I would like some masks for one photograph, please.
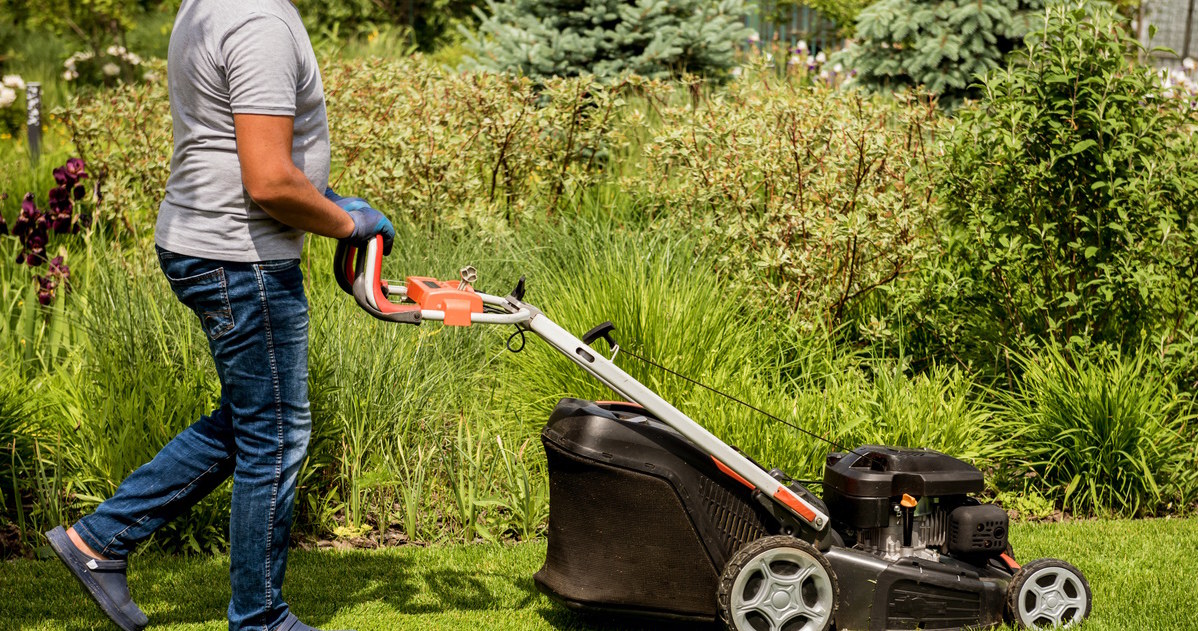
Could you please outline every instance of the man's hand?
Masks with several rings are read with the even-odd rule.
[[[384,256],[390,253],[396,233],[392,223],[380,212],[363,199],[356,197],[343,197],[339,195],[330,188],[326,188],[324,195],[348,213],[353,221],[353,232],[342,240],[358,245],[365,242],[377,235],[383,235]]]

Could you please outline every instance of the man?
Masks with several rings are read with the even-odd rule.
[[[360,242],[382,233],[388,250],[395,233],[390,221],[361,199],[340,197],[328,189],[330,151],[322,83],[313,49],[294,5],[287,0],[183,0],[170,38],[168,74],[175,144],[171,173],[157,223],[156,241],[161,267],[177,297],[200,318],[222,386],[219,407],[177,436],[150,462],[131,474],[109,499],[67,531],[60,527],[46,534],[56,552],[113,621],[127,631],[140,631],[149,621],[130,597],[125,578],[126,558],[137,543],[233,475],[230,551],[232,594],[228,615],[230,631],[304,631],[311,629],[292,614],[281,596],[297,479],[311,430],[307,386],[308,311],[299,259],[305,232]]]

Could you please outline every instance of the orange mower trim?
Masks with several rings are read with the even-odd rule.
[[[802,500],[789,489],[780,485],[773,498],[784,505],[809,523],[813,523],[816,518],[815,512]]]
[[[752,490],[756,490],[756,487],[741,476],[713,455],[712,459],[715,463],[718,469],[725,474],[740,483]]]

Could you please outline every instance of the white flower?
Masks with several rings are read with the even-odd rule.
[[[118,51],[116,45],[111,45],[106,49],[106,53],[110,56],[118,56]]]
[[[76,71],[67,69],[69,70],[64,71],[63,75],[63,79],[67,81],[72,81],[78,78],[79,75]]]
[[[836,63],[833,67],[833,72],[838,74],[842,73],[844,69],[842,64],[838,63]]]
[[[4,86],[18,91],[26,88],[26,85],[23,79],[18,75],[5,75],[0,83]]]
[[[114,77],[120,74],[120,67],[114,63],[108,61],[102,68],[103,74],[110,77]]]
[[[764,56],[766,61],[768,62],[772,62],[773,60],[773,56],[770,52],[766,52]]]
[[[748,37],[748,42],[755,44],[760,42],[760,35],[756,31],[752,31]]]
[[[794,66],[802,64],[802,58],[797,55],[791,55],[788,60],[788,66]]]
[[[822,51],[816,55],[815,60],[817,63],[822,64],[826,63],[827,57],[825,53]]]
[[[73,56],[64,62],[64,66],[67,70],[72,71],[76,70],[76,60]]]
[[[1183,68],[1187,71],[1192,72],[1198,67],[1198,63],[1192,57],[1188,57],[1183,60],[1182,64]]]
[[[809,50],[808,43],[804,40],[800,40],[796,46],[796,51],[800,53],[805,53]]]
[[[135,66],[141,64],[143,60],[136,54],[131,53],[125,56],[126,61]]]
[[[159,76],[157,73],[148,71],[144,73],[142,77],[144,81],[149,82],[155,82],[159,80]]]
[[[827,80],[829,77],[829,72],[826,70],[821,70],[819,74],[819,78],[823,80]]]
[[[735,77],[739,77],[742,73],[742,71],[741,67],[735,67],[730,70],[731,75]]]
[[[11,88],[5,86],[0,88],[0,108],[7,108],[15,102],[17,98],[17,92]]]

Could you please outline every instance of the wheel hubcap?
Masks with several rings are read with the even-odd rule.
[[[733,585],[731,607],[736,628],[741,631],[811,631],[822,629],[827,622],[833,609],[831,581],[822,565],[815,559],[799,550],[788,548],[775,548],[762,553],[750,561],[739,573]]]
[[[1085,591],[1080,579],[1076,575],[1064,568],[1050,567],[1035,571],[1023,584],[1019,597],[1019,613],[1021,621],[1027,626],[1037,628],[1060,626],[1068,627],[1080,622],[1084,617],[1086,609],[1086,600]]]

